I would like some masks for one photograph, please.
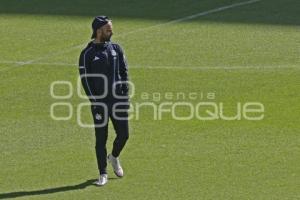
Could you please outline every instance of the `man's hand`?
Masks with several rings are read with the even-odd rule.
[[[121,91],[123,96],[128,96],[129,89],[128,84],[129,83],[123,83],[121,86]]]

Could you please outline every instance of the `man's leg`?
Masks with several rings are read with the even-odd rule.
[[[129,136],[128,123],[128,115],[127,111],[115,114],[117,113],[112,112],[110,115],[116,134],[116,137],[113,144],[113,148],[112,153],[108,157],[109,162],[111,163],[114,170],[114,173],[119,177],[123,177],[124,175],[123,168],[122,168],[120,163],[119,156],[127,141]],[[121,119],[117,117],[122,117]]]
[[[115,112],[110,113],[110,117],[114,127],[114,129],[116,133],[116,137],[114,141],[113,146],[112,154],[115,158],[119,157],[119,156],[127,141],[129,137],[129,133],[128,116],[128,112],[124,110],[125,111],[114,113]],[[118,109],[122,108],[123,109],[124,109],[124,105],[117,106]],[[121,119],[116,118],[118,117],[121,118]]]
[[[97,160],[98,167],[100,175],[105,174],[107,174],[106,167],[107,169],[107,152],[106,145],[108,134],[108,116],[107,112],[105,112],[103,107],[101,106],[92,106],[92,112],[95,125],[95,131],[96,143],[95,147]]]

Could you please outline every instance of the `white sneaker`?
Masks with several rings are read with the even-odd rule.
[[[108,181],[108,175],[107,174],[104,174],[100,175],[99,179],[94,183],[95,185],[100,186],[104,186]]]
[[[113,168],[115,175],[119,177],[123,177],[124,175],[123,170],[122,168],[118,157],[116,158],[111,154],[108,155],[108,160],[111,164]]]

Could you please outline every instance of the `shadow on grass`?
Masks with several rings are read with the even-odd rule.
[[[86,188],[90,186],[94,186],[97,187],[97,186],[93,184],[96,180],[97,179],[92,179],[85,181],[85,182],[74,185],[51,188],[39,190],[29,191],[22,191],[16,192],[4,193],[0,194],[0,199],[5,199],[21,197],[39,195],[43,195],[57,193],[61,192],[65,192],[75,190],[81,190]],[[109,180],[113,180],[118,178],[109,178]]]
[[[230,5],[236,3],[245,2],[250,0],[163,0],[159,1],[139,0],[63,0],[65,1],[57,0],[22,0],[1,0],[0,5],[0,14],[19,14],[42,15],[82,16],[90,17],[91,19],[97,15],[107,15],[113,18],[125,18],[153,20],[164,20],[168,21],[208,10]],[[200,17],[192,21],[199,21],[197,22],[208,21],[226,23],[226,22],[233,23],[275,24],[282,25],[300,25],[299,14],[300,0],[260,0],[259,2],[226,10],[222,12]]]

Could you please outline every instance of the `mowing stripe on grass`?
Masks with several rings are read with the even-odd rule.
[[[216,66],[212,67],[200,66],[155,66],[135,65],[129,65],[129,68],[138,69],[160,69],[181,70],[235,70],[254,69],[258,69],[256,70],[265,69],[300,69],[300,66],[296,65],[283,65],[255,66]],[[55,66],[75,67],[79,66],[76,64],[57,62],[55,63],[40,62],[42,63],[35,63],[27,64],[32,66],[36,65]],[[0,62],[0,64],[15,64],[22,63],[22,61],[15,62],[7,61]],[[7,68],[2,68],[0,71],[3,71]],[[19,66],[15,66],[15,68],[21,67]]]
[[[215,13],[217,13],[226,10],[242,6],[256,3],[262,1],[260,0],[248,0],[250,1],[246,1],[223,6],[209,10],[201,12],[191,15],[183,17],[163,23],[161,23],[151,26],[134,30],[126,33],[115,36],[116,37],[123,37],[132,34],[145,31],[167,25],[169,25],[189,20]],[[79,48],[81,48],[86,44],[80,44],[75,46],[74,46],[67,49],[63,50],[53,53],[48,53],[47,56],[44,56],[37,59],[34,59],[22,62],[15,62],[14,64],[22,66],[34,63],[45,59],[52,58],[58,55],[63,55],[72,51]],[[1,71],[5,71],[3,68]],[[4,69],[9,69],[9,67]]]

